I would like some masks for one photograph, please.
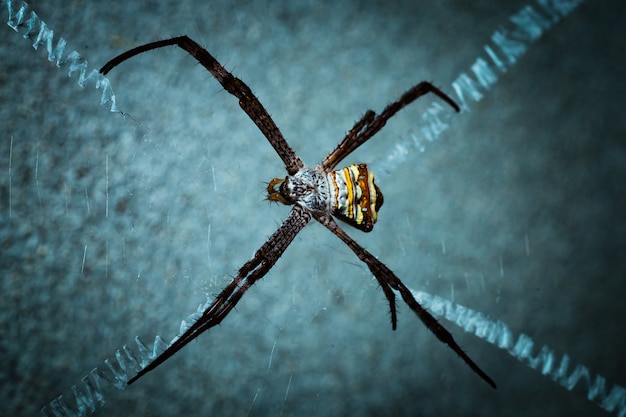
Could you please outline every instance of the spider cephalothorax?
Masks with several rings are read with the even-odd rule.
[[[275,178],[268,185],[268,200],[277,201],[287,205],[300,204],[313,213],[322,213],[329,212],[345,222],[365,232],[370,232],[377,220],[377,213],[383,203],[383,196],[379,188],[374,182],[374,176],[364,163],[351,165],[340,170],[332,170],[327,173],[322,172],[321,165],[313,169],[307,168],[301,168],[294,176],[289,175],[283,179]]]
[[[105,74],[125,60],[143,52],[170,45],[176,45],[189,53],[215,77],[226,91],[238,98],[240,106],[258,127],[284,163],[288,175],[283,179],[275,178],[267,185],[268,199],[293,206],[289,215],[279,228],[239,270],[237,274],[191,326],[178,337],[174,339],[163,353],[142,369],[127,384],[133,382],[162,363],[203,332],[219,324],[252,285],[267,274],[299,232],[314,218],[347,245],[368,267],[378,282],[390,306],[392,329],[396,329],[397,320],[396,305],[396,293],[400,294],[403,300],[434,335],[460,356],[482,379],[495,388],[495,383],[458,345],[451,334],[415,299],[411,292],[391,270],[344,232],[334,220],[334,216],[365,232],[371,231],[383,202],[383,195],[374,183],[374,177],[365,164],[356,164],[335,171],[336,165],[377,133],[391,117],[404,107],[427,93],[435,94],[458,112],[459,108],[452,99],[428,82],[421,82],[409,89],[397,100],[391,103],[379,115],[370,109],[359,119],[335,149],[315,169],[307,168],[288,144],[268,113],[247,85],[227,71],[210,53],[185,35],[140,46],[121,54],[104,65],[100,71]]]
[[[326,212],[330,199],[330,189],[326,175],[322,172],[315,168],[313,169],[305,167],[297,171],[295,174],[286,176],[284,179],[273,178],[268,185],[268,199],[272,201],[277,201],[287,205],[299,204],[314,213]]]

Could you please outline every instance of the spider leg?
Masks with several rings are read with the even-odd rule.
[[[166,350],[152,362],[138,372],[138,374],[128,381],[129,385],[164,362],[203,332],[219,324],[235,306],[247,290],[258,280],[264,277],[277,261],[298,233],[311,219],[310,213],[299,205],[295,205],[288,216],[280,227],[254,255],[252,259],[244,264],[233,279],[204,311],[199,319],[188,329],[170,344]]]
[[[187,36],[181,36],[154,42],[139,46],[113,58],[99,70],[104,76],[115,67],[124,61],[141,53],[166,46],[175,45],[186,51],[208,70],[212,73],[225,90],[239,99],[239,105],[257,126],[268,140],[284,163],[289,174],[293,175],[304,166],[302,162],[289,145],[267,111],[245,83],[241,80],[235,77],[228,71],[206,50]]]
[[[407,91],[396,101],[388,105],[377,117],[372,110],[368,110],[365,114],[346,135],[336,148],[327,156],[321,164],[325,173],[333,170],[337,165],[340,162],[377,133],[386,124],[387,120],[393,116],[400,110],[420,97],[428,93],[433,93],[442,99],[447,103],[456,111],[460,111],[458,105],[448,96],[438,88],[427,82],[421,82]]]
[[[453,338],[452,334],[445,329],[427,310],[425,310],[413,296],[411,292],[393,272],[386,266],[374,257],[372,254],[362,247],[341,229],[330,215],[326,214],[321,214],[315,218],[334,234],[338,237],[357,255],[359,259],[365,263],[381,285],[385,294],[390,302],[392,311],[392,326],[395,330],[396,325],[395,320],[395,308],[393,299],[390,299],[389,292],[393,296],[392,289],[398,291],[407,305],[412,309],[424,324],[439,340],[447,345],[460,356],[467,365],[486,382],[495,389],[496,383],[480,368],[473,361],[460,347]]]

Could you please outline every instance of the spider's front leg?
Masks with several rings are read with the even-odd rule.
[[[284,163],[289,174],[293,175],[304,165],[287,143],[282,134],[267,111],[245,83],[225,69],[209,52],[187,36],[182,36],[153,42],[136,47],[112,59],[101,68],[100,72],[105,75],[115,67],[124,61],[141,53],[167,46],[175,45],[186,51],[210,72],[222,86],[227,91],[239,99],[239,105],[262,132]]]
[[[254,255],[252,259],[244,264],[233,279],[204,311],[199,319],[188,329],[170,344],[166,350],[152,362],[139,371],[137,375],[128,381],[129,385],[168,359],[203,332],[219,324],[235,306],[247,290],[258,280],[264,277],[277,261],[302,228],[311,220],[311,214],[299,205],[295,205],[288,216],[280,227]]]
[[[495,383],[460,347],[456,342],[451,334],[428,311],[424,309],[414,297],[411,292],[393,272],[386,266],[374,257],[372,254],[362,247],[341,229],[330,215],[325,213],[315,216],[317,220],[338,237],[357,255],[360,260],[364,262],[380,284],[386,296],[390,303],[392,314],[392,326],[395,331],[396,325],[396,319],[394,295],[392,289],[398,291],[407,305],[412,309],[428,329],[430,329],[438,339],[447,345],[462,358],[465,363],[487,383],[494,388],[497,387]]]
[[[450,105],[457,112],[460,110],[458,106],[451,98],[438,88],[427,82],[421,82],[407,91],[396,101],[390,104],[377,116],[373,110],[368,110],[365,114],[346,135],[336,148],[322,161],[321,165],[324,171],[328,172],[334,169],[337,165],[340,162],[377,133],[386,124],[387,120],[394,116],[397,112],[420,97],[428,93],[433,93]]]

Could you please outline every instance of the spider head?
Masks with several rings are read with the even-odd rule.
[[[272,179],[268,184],[267,190],[268,194],[268,200],[273,201],[280,202],[286,205],[292,205],[296,203],[296,202],[291,196],[289,184],[289,177],[281,179],[277,178]]]
[[[270,181],[267,188],[268,194],[268,200],[280,202],[286,205],[298,204],[306,208],[312,212],[319,213],[327,211],[330,197],[329,192],[328,182],[326,174],[315,168],[302,168],[293,175],[289,175],[282,179],[276,178]]]

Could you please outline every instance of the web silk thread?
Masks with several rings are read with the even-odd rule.
[[[437,317],[443,317],[447,320],[453,322],[464,330],[506,351],[512,356],[570,391],[582,380],[587,385],[587,399],[609,412],[615,412],[620,417],[626,416],[626,389],[618,385],[613,385],[609,393],[606,392],[607,383],[605,378],[600,375],[596,375],[592,383],[592,377],[588,368],[580,364],[570,367],[570,357],[566,354],[562,355],[559,362],[558,355],[550,348],[544,345],[534,357],[533,352],[535,343],[529,336],[522,333],[516,339],[509,326],[499,320],[494,321],[484,314],[453,302],[449,300],[420,291],[411,290],[416,300]]]
[[[112,112],[118,112],[114,93],[110,81],[95,69],[89,70],[88,62],[75,50],[64,56],[67,43],[61,36],[53,48],[54,38],[54,32],[30,7],[27,3],[22,2],[17,9],[12,0],[5,0],[8,14],[7,25],[26,39],[30,39],[35,50],[43,46],[47,54],[48,61],[53,62],[59,68],[66,67],[68,71],[68,76],[71,77],[78,72],[78,84],[81,88],[90,83],[95,83],[95,89],[102,89],[100,104],[104,105],[108,103]]]

